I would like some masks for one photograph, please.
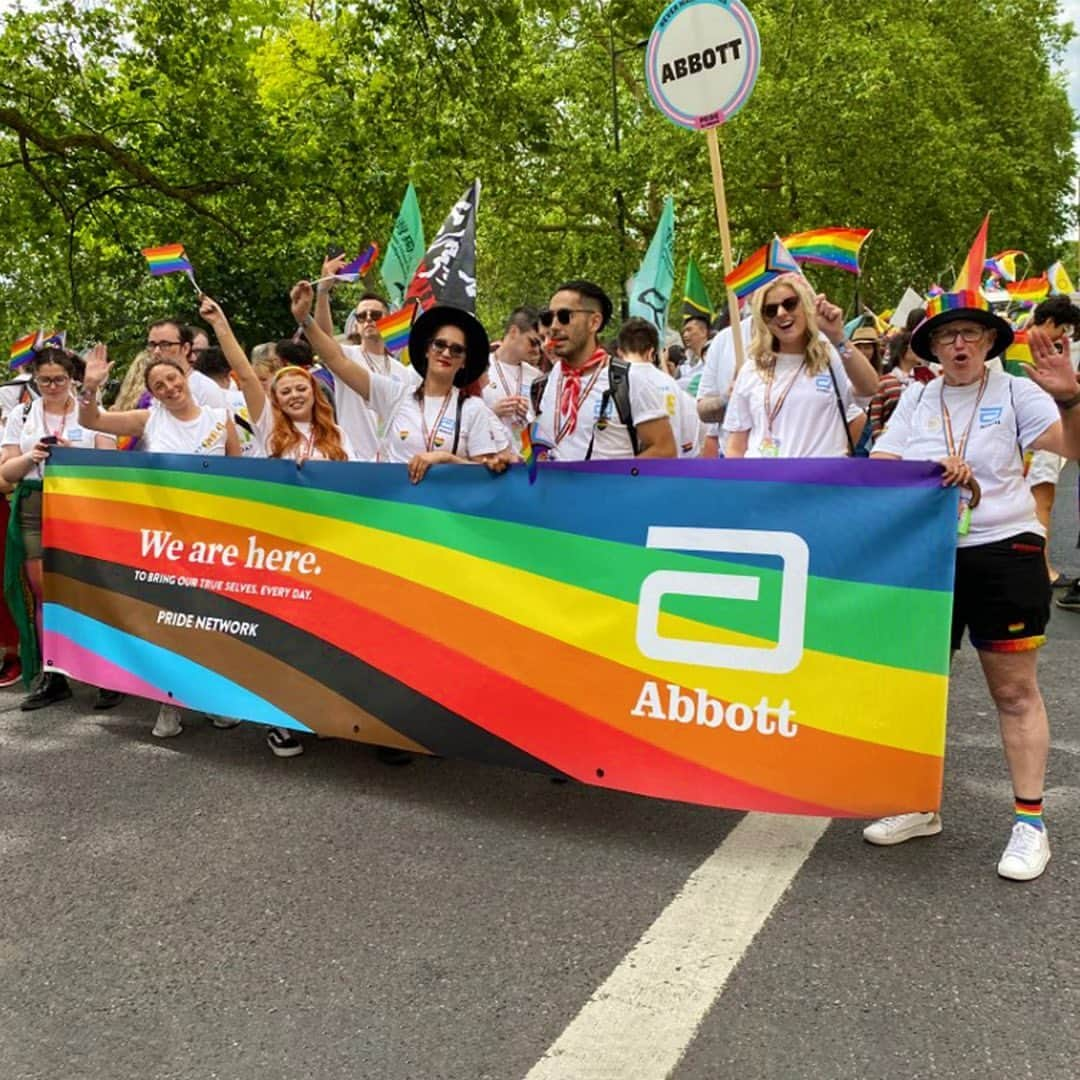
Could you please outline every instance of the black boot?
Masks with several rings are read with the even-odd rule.
[[[72,692],[67,680],[63,675],[52,672],[43,672],[38,678],[37,684],[31,692],[20,704],[20,709],[27,712],[34,711],[71,698]]]
[[[99,688],[93,706],[95,712],[105,711],[114,707],[124,700],[125,696],[122,692]]]

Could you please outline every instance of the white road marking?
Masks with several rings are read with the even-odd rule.
[[[699,868],[529,1073],[525,1080],[659,1080],[671,1075],[730,975],[828,826],[830,819],[748,814]]]

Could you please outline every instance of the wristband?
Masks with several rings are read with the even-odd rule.
[[[304,317],[302,321],[302,326],[306,328],[311,326],[315,322],[314,318],[309,311]]]
[[[78,395],[77,400],[81,405],[88,406],[96,401],[97,393],[97,388],[85,389]]]
[[[1080,404],[1080,391],[1077,394],[1065,400],[1061,400],[1055,399],[1056,404],[1061,411],[1067,411]]]

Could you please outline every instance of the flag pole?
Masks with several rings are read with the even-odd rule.
[[[715,127],[708,127],[706,133],[712,176],[715,203],[722,248],[725,278],[731,274],[734,268],[721,154]],[[725,281],[729,316],[735,350],[736,365],[735,370],[737,375],[744,363],[744,344],[737,296]]]

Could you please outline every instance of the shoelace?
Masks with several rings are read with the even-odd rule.
[[[1041,831],[1020,821],[1014,824],[1009,843],[1005,852],[1005,857],[1012,855],[1025,858],[1037,852],[1041,842]]]

